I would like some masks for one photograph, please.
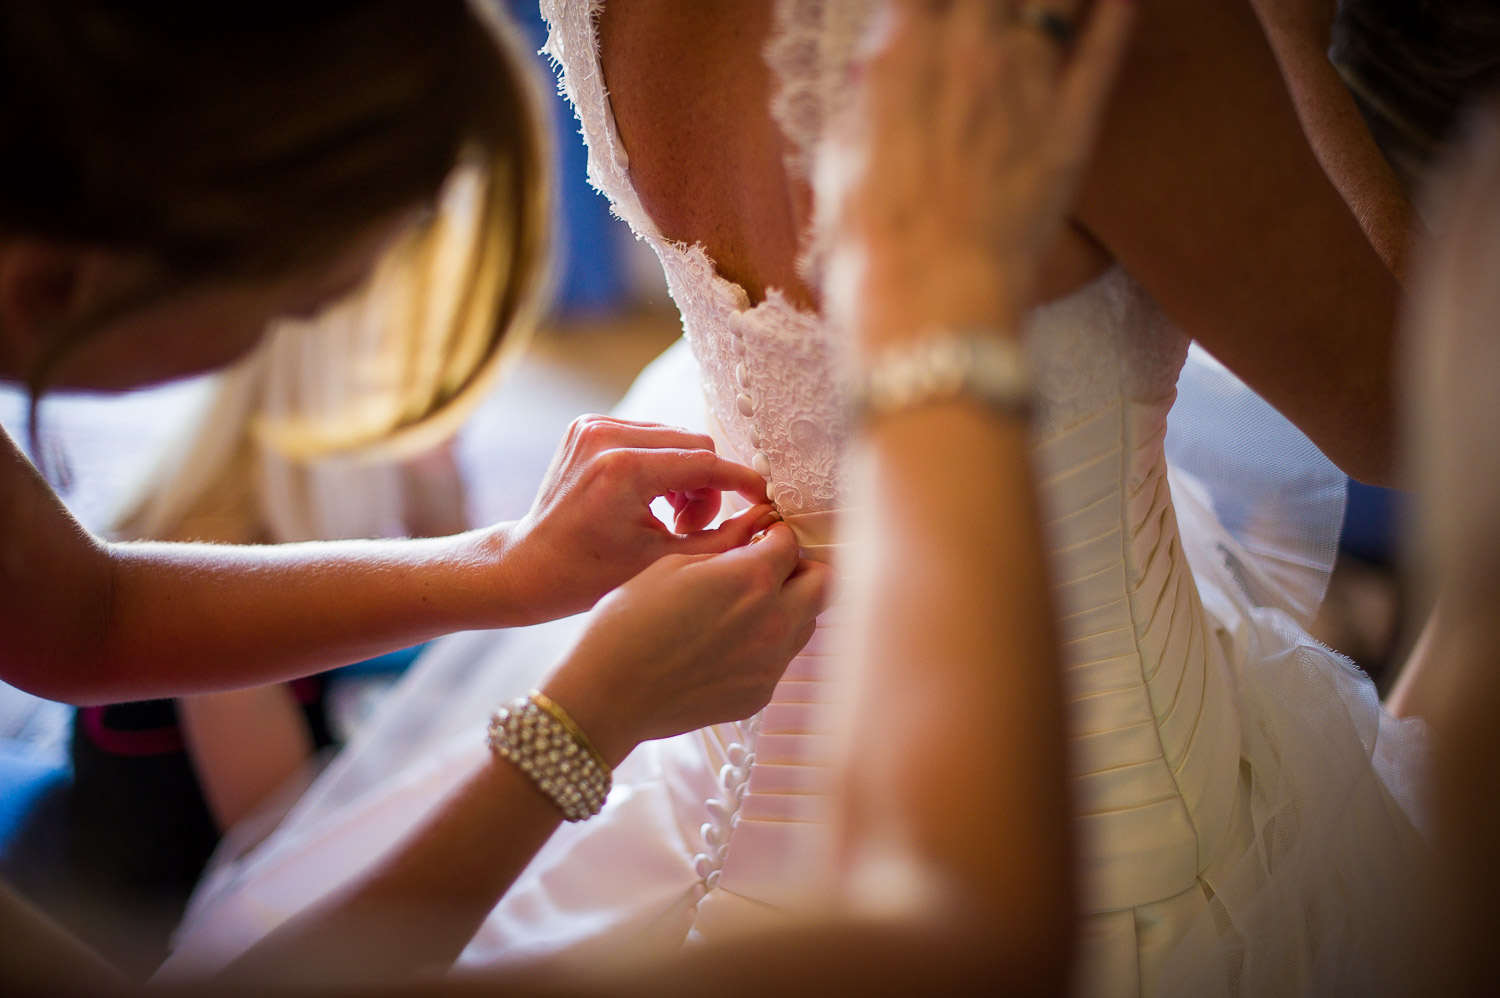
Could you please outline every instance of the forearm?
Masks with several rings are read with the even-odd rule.
[[[110,581],[98,647],[81,649],[71,662],[59,663],[57,682],[74,691],[64,698],[79,702],[98,702],[218,690],[287,679],[346,664],[458,630],[508,626],[528,622],[518,590],[503,573],[505,530],[490,530],[434,539],[336,542],[250,547],[150,543],[108,545]]]
[[[561,812],[523,773],[504,760],[487,755],[450,796],[397,847],[361,877],[278,928],[226,969],[223,976],[238,983],[387,984],[422,971],[442,972],[455,960],[489,912],[561,822]]]
[[[1319,163],[1358,221],[1369,242],[1397,279],[1406,283],[1412,238],[1420,230],[1421,222],[1399,180],[1373,138],[1353,98],[1328,57],[1322,40],[1267,27],[1267,32],[1298,117]]]
[[[519,767],[489,752],[404,840],[342,888],[278,928],[224,971],[229,978],[263,982],[387,983],[422,971],[444,971],[458,956],[489,913],[560,824],[563,813]],[[640,741],[639,717],[616,717],[608,728],[601,722],[615,707],[602,684],[590,682],[588,664],[574,652],[543,683],[543,691],[562,702],[610,767],[618,766]],[[608,729],[607,740],[593,737]]]
[[[851,826],[861,840],[902,842],[972,894],[998,929],[990,936],[1015,945],[1002,963],[1043,981],[1065,968],[1072,913],[1070,826],[1066,799],[1061,688],[1052,604],[1024,422],[998,416],[969,401],[897,415],[872,427],[866,446],[865,494],[876,496],[863,537],[875,547],[874,582],[862,601],[866,677],[855,752],[862,772],[881,775],[878,783],[856,783]]]

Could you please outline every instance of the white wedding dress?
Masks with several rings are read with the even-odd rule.
[[[1035,441],[1062,621],[1085,913],[1078,994],[1372,994],[1394,986],[1404,962],[1397,922],[1408,901],[1403,874],[1422,845],[1409,814],[1421,731],[1385,716],[1367,679],[1303,632],[1322,595],[1342,507],[1343,479],[1301,435],[1210,359],[1195,354],[1177,389],[1190,344],[1118,268],[1033,315],[1029,335],[1041,404]],[[828,705],[840,697],[835,606],[758,717],[641,746],[617,774],[617,787],[599,818],[557,832],[464,952],[464,963],[494,963],[563,954],[576,958],[669,953],[693,938],[715,939],[790,911],[813,910],[829,892],[832,863]],[[543,2],[552,30],[548,44],[590,147],[590,177],[661,259],[687,335],[639,380],[621,413],[710,429],[724,452],[756,467],[811,556],[832,556],[845,426],[835,347],[823,323],[773,291],[755,305],[700,250],[664,239],[637,200],[602,80],[590,0]],[[262,847],[204,880],[165,975],[217,966],[374,857],[410,826],[480,752],[487,712],[534,681],[579,627],[581,618],[503,634],[458,635],[438,645]],[[783,0],[769,57],[783,84],[777,112],[803,161],[842,98],[843,67],[869,4]]]

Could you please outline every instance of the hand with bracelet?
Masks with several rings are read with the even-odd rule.
[[[856,886],[862,869],[918,861],[942,891],[953,934],[969,933],[984,962],[1019,991],[1051,992],[1067,977],[1074,875],[1067,796],[1060,661],[1026,417],[1031,401],[1020,332],[1034,300],[1037,268],[1066,223],[1073,193],[1126,46],[1134,5],[1130,0],[1098,0],[1075,29],[1079,3],[1036,5],[958,0],[947,5],[906,3],[864,67],[866,134],[852,136],[841,157],[859,167],[838,198],[841,226],[825,300],[846,328],[864,392],[857,492],[873,498],[854,528],[882,571],[854,581],[863,673],[855,735],[863,765],[852,775],[847,811]]]
[[[12,455],[0,491],[21,530],[9,537],[12,571],[0,579],[1,601],[15,611],[0,634],[0,678],[37,693],[77,704],[195,692],[306,674],[418,642],[448,631],[521,625],[556,618],[608,600],[580,642],[543,686],[612,768],[639,742],[749,715],[765,704],[788,661],[805,644],[829,583],[826,566],[801,563],[796,543],[765,500],[764,481],[754,470],[717,456],[711,438],[671,427],[589,415],[573,423],[527,517],[453,537],[252,547],[190,544],[108,544],[84,533],[1,432],[0,457]],[[514,764],[494,754],[436,808],[418,832],[375,866],[248,955],[246,964],[284,977],[306,967],[335,975],[451,961],[481,919],[565,815],[556,800]],[[736,492],[752,505],[711,528],[724,492]],[[405,905],[429,912],[419,932],[382,916]],[[676,511],[670,528],[650,511],[657,497],[667,497]]]
[[[826,565],[802,560],[790,528],[776,522],[748,544],[720,554],[668,555],[607,596],[572,650],[533,694],[499,706],[487,737],[491,750],[401,843],[347,884],[266,936],[223,972],[240,982],[383,983],[423,968],[443,969],[456,958],[486,915],[565,817],[581,821],[596,812],[609,785],[609,773],[638,743],[750,715],[766,703],[788,662],[803,647],[826,600],[832,574]]]
[[[255,549],[193,545],[97,545],[94,552],[122,556],[131,601],[154,589],[203,608],[199,620],[178,612],[176,633],[159,635],[168,669],[89,671],[44,676],[49,692],[88,703],[127,691],[167,691],[223,685],[227,676],[195,674],[173,664],[201,641],[222,641],[234,676],[275,668],[290,676],[452,629],[522,624],[559,617],[603,601],[584,634],[528,702],[530,744],[490,738],[491,747],[407,839],[336,891],[278,929],[225,971],[243,980],[385,981],[423,966],[445,967],[564,817],[585,818],[598,808],[614,767],[639,743],[750,715],[765,705],[788,662],[807,642],[831,584],[828,566],[802,560],[794,536],[764,501],[764,480],[752,470],[716,456],[710,438],[665,426],[591,416],[574,422],[527,518],[455,537],[413,541],[338,542]],[[545,732],[584,765],[545,777],[534,740]],[[0,890],[0,920],[34,929],[36,938],[64,939]],[[726,490],[757,503],[711,528]],[[649,506],[664,495],[676,510],[672,528],[658,521]],[[567,795],[579,785],[592,788],[587,809],[574,808]],[[227,638],[247,626],[267,632],[234,648]],[[150,649],[157,635],[136,623],[133,643]],[[45,537],[48,516],[71,523],[59,505],[36,517]],[[25,481],[41,508],[46,487],[34,474]]]

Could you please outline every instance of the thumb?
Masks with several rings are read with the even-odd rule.
[[[716,558],[716,564],[732,569],[754,562],[769,564],[778,585],[784,584],[787,578],[796,568],[799,562],[799,544],[791,528],[781,522],[775,522],[745,546],[727,552]]]
[[[716,554],[746,545],[756,534],[779,522],[780,516],[768,502],[747,508],[727,519],[715,528],[697,531],[669,539],[666,548],[667,553],[702,554]]]

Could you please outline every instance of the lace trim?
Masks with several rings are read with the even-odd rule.
[[[873,5],[870,0],[777,0],[773,12],[773,21],[763,55],[775,81],[769,110],[786,138],[785,164],[790,177],[813,183],[818,149],[830,123],[848,112],[853,94],[847,83],[855,49],[866,28]],[[799,275],[812,286],[818,286],[829,248],[826,222],[815,209],[803,237],[797,267]]]
[[[589,181],[611,201],[614,212],[653,248],[662,264],[671,294],[683,316],[685,332],[703,373],[711,410],[726,434],[729,451],[767,477],[769,494],[784,514],[798,514],[839,505],[840,455],[849,432],[843,404],[845,383],[830,332],[816,314],[802,310],[772,288],[764,301],[752,306],[743,287],[719,275],[705,248],[665,238],[646,213],[629,179],[629,160],[616,130],[601,69],[596,28],[602,0],[544,0],[541,10],[551,26],[544,50],[559,73],[559,91],[573,104],[588,149]]]
[[[789,141],[786,159],[792,176],[810,177],[812,162],[827,125],[848,109],[852,95],[847,80],[857,44],[864,32],[874,5],[870,0],[776,0],[772,26],[763,55],[778,84],[771,100],[771,112]]]
[[[541,53],[550,59],[558,76],[558,91],[574,109],[587,149],[588,178],[592,186],[608,198],[613,213],[627,223],[639,239],[658,240],[662,238],[639,201],[629,179],[629,159],[617,132],[602,74],[596,21],[604,8],[604,0],[541,0],[540,11],[550,29]]]
[[[700,366],[712,414],[725,435],[726,450],[767,477],[770,496],[784,514],[791,515],[833,508],[841,504],[842,454],[849,430],[844,403],[848,391],[830,331],[817,315],[801,310],[773,288],[762,303],[750,308],[741,288],[726,282],[706,280],[713,264],[699,247],[690,250],[660,253],[672,293],[683,312],[688,341]]]

